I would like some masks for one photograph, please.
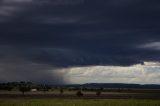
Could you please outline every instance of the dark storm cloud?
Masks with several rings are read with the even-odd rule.
[[[28,62],[28,64],[44,64],[56,68],[72,67],[77,66],[100,65],[111,65],[126,66],[136,64],[143,64],[143,61],[160,61],[159,55],[160,51],[156,49],[151,49],[150,46],[144,46],[147,44],[152,44],[155,42],[160,42],[160,20],[159,22],[160,16],[160,1],[156,0],[99,0],[101,1],[95,0],[2,0],[0,3],[0,48],[2,51],[0,53],[1,62],[6,64],[1,68],[5,68],[6,72],[10,69],[6,68],[6,67],[18,59],[18,62]],[[46,73],[48,69],[28,67],[31,70],[39,70],[40,73]],[[6,50],[3,50],[6,46],[10,48],[10,52],[6,54]],[[21,68],[16,67],[15,69],[20,70],[24,70]],[[18,64],[14,66],[18,66],[22,64]],[[2,61],[7,61],[11,63],[9,63]]]

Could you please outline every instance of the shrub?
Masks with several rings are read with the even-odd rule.
[[[97,90],[96,93],[97,96],[100,96],[101,94],[101,90]]]
[[[79,92],[78,90],[76,94],[78,97],[82,97],[83,95],[83,94],[80,89]]]
[[[63,94],[64,92],[63,88],[60,88],[60,94]]]
[[[28,83],[23,82],[19,85],[19,89],[22,93],[24,96],[24,93],[30,91],[31,89],[31,85]]]

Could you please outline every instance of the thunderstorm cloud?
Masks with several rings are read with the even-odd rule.
[[[92,77],[95,77],[97,72],[99,72],[96,82],[107,82],[106,78],[112,77],[114,79],[108,82],[117,82],[119,77],[124,77],[128,79],[129,83],[156,83],[160,80],[157,75],[160,73],[156,67],[152,67],[153,64],[146,67],[146,63],[153,63],[158,64],[160,61],[160,10],[160,0],[83,0],[1,0],[0,3],[0,74],[0,82],[11,81],[17,81],[22,80],[38,82],[57,83],[69,83],[70,81],[73,83],[91,82]],[[152,74],[151,80],[145,81],[142,79]],[[77,72],[81,77],[72,76]],[[118,71],[124,75],[117,76]],[[87,71],[91,77],[86,76]],[[133,72],[132,71],[136,67],[137,71]],[[143,67],[143,72],[148,74],[143,74],[141,70]],[[81,67],[80,71],[76,69]],[[73,72],[69,71],[71,70],[76,70]],[[125,82],[124,78],[121,82]],[[137,68],[137,65],[142,65]],[[82,78],[87,80],[82,81]]]

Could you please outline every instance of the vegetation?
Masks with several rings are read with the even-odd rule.
[[[86,92],[101,93],[99,94],[106,92],[110,92],[127,93],[160,93],[160,85],[148,85],[142,86],[145,88],[138,88],[140,86],[136,85],[133,85],[133,84],[126,86],[119,84],[118,86],[123,88],[115,88],[116,87],[112,85],[112,86],[108,88],[107,87],[97,86],[97,87],[95,86],[100,84],[94,84],[94,86],[88,85],[83,86],[83,85],[53,85],[39,84],[35,84],[31,82],[11,82],[9,83],[0,83],[0,91],[19,91],[23,92],[23,91],[25,92],[32,89],[36,89],[38,91],[48,92],[49,91],[57,91],[61,93],[59,94],[63,94],[63,93],[68,91],[71,92],[76,92],[80,89],[82,90],[80,91]],[[150,88],[157,88],[155,89],[148,89]],[[134,86],[137,87],[137,88],[134,88]],[[106,85],[110,85],[110,84],[106,84]],[[131,87],[129,88],[127,88],[127,87]],[[126,87],[126,88],[125,88],[123,87]],[[101,91],[98,91],[99,90]]]
[[[36,89],[40,90],[38,91],[43,91],[44,93],[50,90],[52,88],[50,86],[46,85],[39,85],[41,86],[36,86]]]
[[[50,99],[31,99],[33,100],[26,99],[28,100],[20,99],[14,99],[8,100],[2,99],[4,100],[0,100],[0,106],[160,106],[160,101],[156,100],[79,100],[81,99],[77,100],[76,99],[74,100],[66,100],[62,99],[64,100],[52,99],[54,100]]]
[[[78,90],[76,94],[78,97],[82,97],[83,95],[82,91],[80,90]]]
[[[49,85],[42,85],[34,84],[30,82],[15,82],[11,83],[4,83],[0,84],[0,106],[160,106],[160,101],[155,99],[159,99],[160,89],[140,89],[120,88],[107,88],[99,87],[95,88],[93,87],[75,86]],[[140,98],[143,99],[148,99],[148,100],[140,100]],[[154,99],[156,100],[149,100],[150,99],[148,98]],[[29,90],[30,92],[25,94],[25,92],[28,92]],[[19,93],[22,92],[23,96]],[[104,99],[107,98],[111,100]],[[117,99],[118,100],[113,100],[113,99]],[[126,98],[125,99],[125,100],[122,99]]]
[[[29,92],[31,89],[31,83],[20,82],[22,83],[19,85],[19,90],[22,92],[23,96],[25,92]]]
[[[62,88],[60,88],[60,94],[63,94],[64,93],[64,89]]]
[[[100,96],[101,94],[101,90],[97,90],[96,93],[97,96]]]

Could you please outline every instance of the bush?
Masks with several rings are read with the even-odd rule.
[[[76,95],[79,97],[83,96],[83,94],[80,89],[79,91],[77,91]]]
[[[63,88],[60,88],[60,94],[63,94],[64,92]]]
[[[97,90],[96,93],[97,96],[100,96],[101,94],[101,90]]]
[[[23,96],[25,92],[29,92],[31,89],[31,85],[28,83],[22,82],[19,86],[19,90],[22,92]]]

